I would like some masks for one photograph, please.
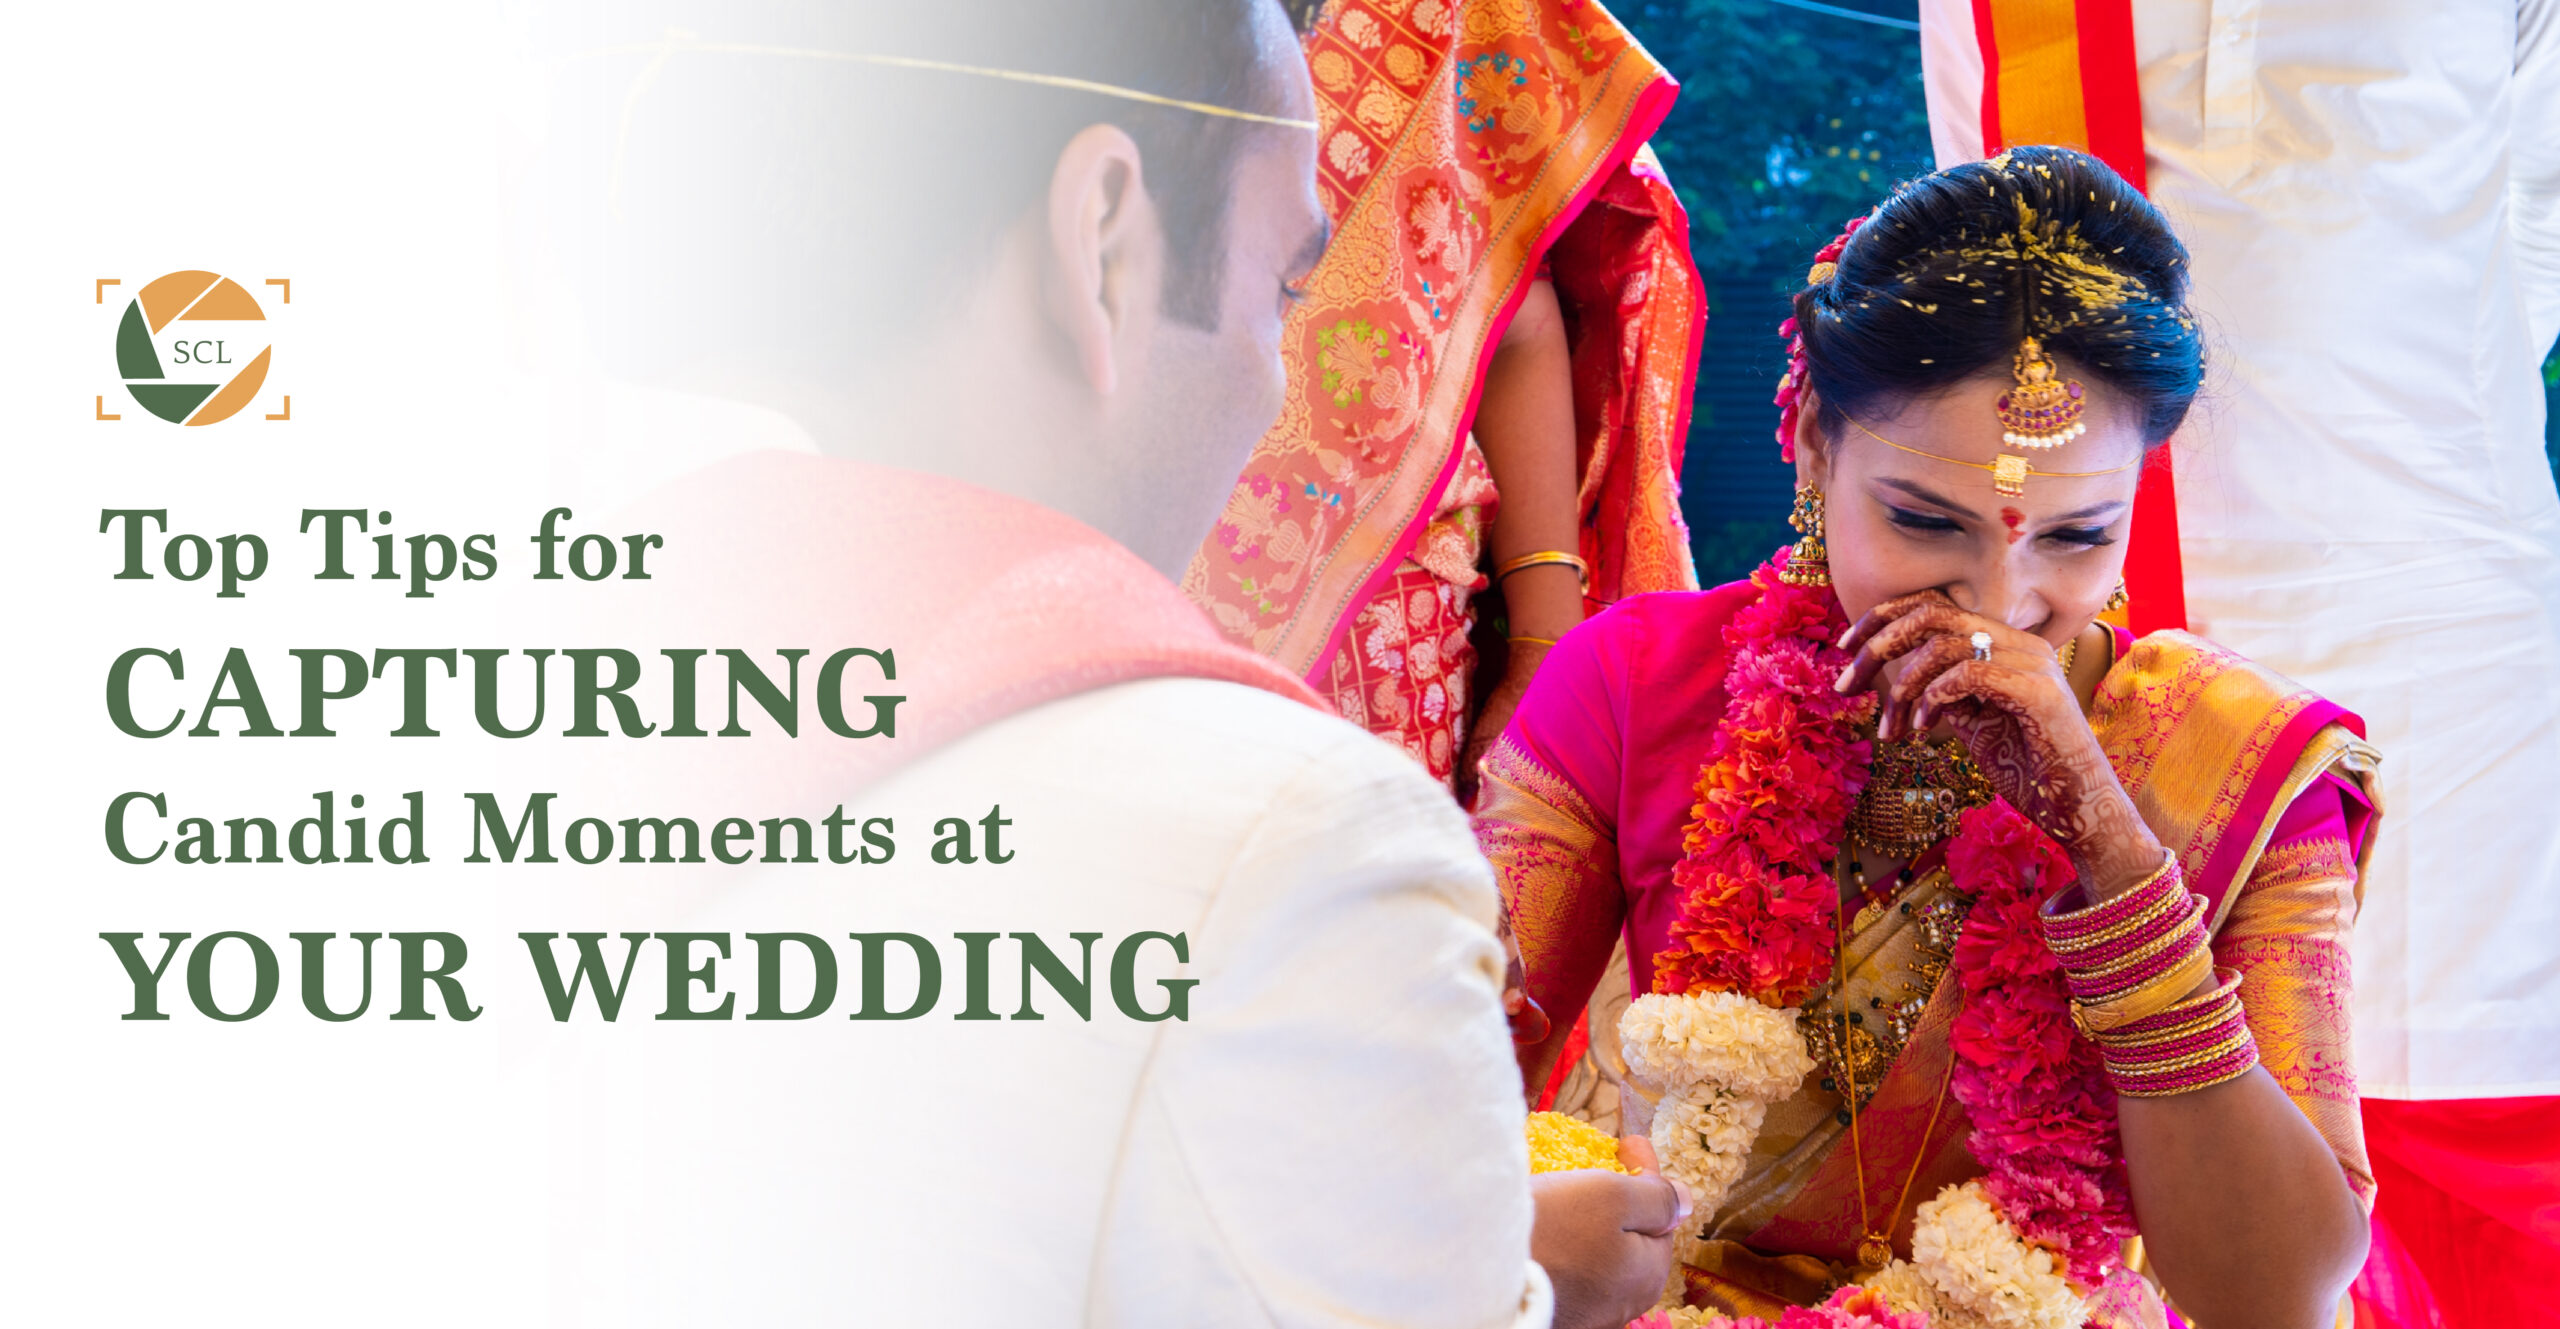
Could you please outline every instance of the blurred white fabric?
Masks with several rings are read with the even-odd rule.
[[[1157,679],[1085,693],[993,724],[858,796],[852,815],[894,817],[900,849],[887,865],[776,869],[701,906],[689,925],[717,932],[786,927],[832,937],[890,926],[940,940],[944,955],[941,1005],[917,1021],[852,1023],[859,958],[848,952],[843,994],[830,1018],[688,1030],[583,1024],[585,1055],[556,1062],[552,1295],[593,1324],[1350,1326],[1545,1327],[1552,1311],[1546,1275],[1528,1259],[1531,1211],[1519,1080],[1502,1012],[1494,882],[1459,810],[1409,758],[1359,728],[1266,693],[1224,682]],[[1037,933],[1076,966],[1075,932],[1097,932],[1090,1022],[1041,989],[1042,1023],[955,1021],[965,980],[953,932]],[[1138,983],[1143,1008],[1164,1008],[1160,977],[1195,978],[1187,1021],[1137,1022],[1113,1007],[1105,979],[1114,946],[1141,930],[1187,934],[1187,965],[1153,942]],[[1000,798],[1013,864],[934,865],[924,832],[941,815],[977,817]],[[989,1007],[1010,1017],[1022,1003],[1014,940],[994,942]],[[912,982],[900,966],[887,995],[896,1007]]]
[[[2544,454],[2540,363],[2560,326],[2560,4],[2552,0],[2134,0],[2150,191],[2191,249],[2211,368],[2206,396],[2178,440],[2179,513],[2191,627],[2357,710],[2383,753],[2387,811],[2355,944],[2357,1059],[2366,1096],[2424,1098],[2560,1093],[2560,677],[2560,509]],[[1942,166],[1981,156],[1981,61],[1970,0],[1922,0],[1923,52],[1934,140]]]

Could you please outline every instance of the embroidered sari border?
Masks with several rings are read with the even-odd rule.
[[[1512,264],[1502,299],[1469,335],[1468,378],[1455,414],[1445,415],[1448,377],[1436,366],[1424,415],[1440,455],[1432,482],[1416,491],[1409,482],[1415,449],[1409,443],[1387,482],[1368,499],[1350,530],[1312,563],[1306,588],[1282,625],[1272,655],[1315,685],[1349,630],[1353,610],[1374,595],[1421,536],[1419,516],[1436,504],[1457,469],[1461,423],[1472,419],[1480,400],[1488,367],[1487,346],[1509,323],[1526,294],[1537,259],[1585,209],[1614,170],[1620,169],[1667,115],[1678,88],[1631,40],[1600,78],[1602,93],[1540,164],[1539,178],[1548,177],[1572,144],[1588,140],[1592,126],[1632,55],[1652,73],[1643,88],[1620,105],[1607,150],[1591,158],[1560,210]],[[1386,539],[1379,539],[1381,510],[1402,516]],[[1334,575],[1337,566],[1348,562],[1364,569],[1356,579]],[[1505,232],[1531,207],[1525,200],[1503,220]],[[1322,635],[1309,630],[1310,610],[1321,610]],[[1481,269],[1468,284],[1474,290],[1491,274]],[[1504,238],[1499,231],[1486,242],[1497,247]],[[1454,81],[1454,60],[1443,64]]]

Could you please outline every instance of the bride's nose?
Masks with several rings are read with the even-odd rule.
[[[1969,578],[1944,588],[1957,605],[1968,612],[1996,619],[2011,628],[2029,632],[2042,625],[2051,610],[2041,593],[2031,580],[2021,576],[2002,559]]]

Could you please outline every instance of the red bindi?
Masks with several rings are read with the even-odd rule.
[[[2012,544],[2023,538],[2024,514],[2014,507],[2004,507],[2001,511],[2001,518],[2009,530],[2008,541]]]

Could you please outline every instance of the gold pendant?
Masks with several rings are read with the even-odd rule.
[[[2005,497],[2019,497],[2024,495],[2026,481],[2032,470],[2028,458],[2006,453],[1997,456],[1992,468],[1995,493]]]
[[[1852,838],[1891,858],[1909,860],[1956,831],[1962,812],[1991,802],[1996,791],[1958,740],[1909,739],[1876,744],[1867,783],[1851,813],[1848,829]]]
[[[2016,386],[1997,399],[1994,410],[2004,427],[2004,444],[2029,449],[2054,449],[2085,433],[2085,388],[2079,382],[2063,378],[2057,365],[2044,354],[2036,337],[2025,338],[2012,361]]]
[[[1873,1096],[1901,1051],[1900,1042],[1889,1043],[1865,1027],[1864,1013],[1839,1011],[1840,997],[1823,998],[1817,1005],[1827,1007],[1798,1022],[1809,1054],[1825,1073],[1826,1087],[1840,1094],[1851,1113],[1862,1109]]]
[[[1885,1235],[1870,1232],[1862,1239],[1857,1248],[1856,1256],[1860,1269],[1864,1271],[1873,1271],[1881,1269],[1891,1262],[1894,1257],[1889,1238]]]

